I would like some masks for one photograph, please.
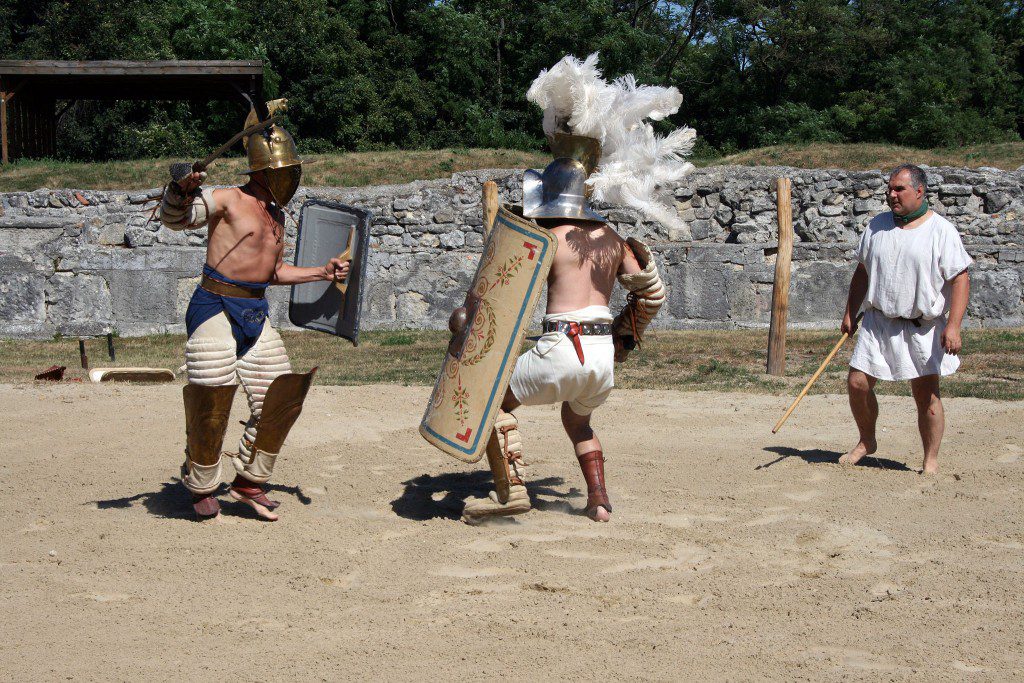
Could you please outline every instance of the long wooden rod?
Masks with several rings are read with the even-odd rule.
[[[776,424],[772,430],[773,434],[777,433],[801,401],[807,394],[809,390],[831,362],[835,356],[845,343],[849,337],[849,333],[844,333],[828,355],[806,384],[803,389]],[[864,313],[859,313],[856,319],[858,325]]]

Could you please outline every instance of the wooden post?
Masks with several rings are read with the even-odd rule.
[[[777,183],[778,243],[774,279],[767,364],[767,374],[781,376],[785,374],[786,339],[791,262],[793,243],[793,235],[791,197],[791,181],[787,178],[779,178]]]
[[[9,164],[8,132],[7,93],[0,86],[0,163]]]
[[[495,181],[487,181],[483,183],[482,204],[483,231],[485,237],[489,234],[498,211],[498,189]]]

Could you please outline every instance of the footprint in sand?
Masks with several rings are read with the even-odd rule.
[[[665,601],[674,604],[686,606],[690,606],[702,608],[707,606],[712,600],[712,595],[682,594],[665,597]]]
[[[130,600],[131,596],[127,594],[119,593],[109,593],[105,594],[90,594],[85,596],[92,600],[101,603],[120,602]]]
[[[824,646],[808,650],[807,655],[809,659],[834,662],[841,666],[862,670],[892,671],[900,668],[896,664],[889,662],[867,651],[854,649]]]
[[[991,671],[986,667],[968,664],[958,660],[953,660],[952,665],[951,663],[952,668],[958,671],[970,673],[983,673]]]
[[[700,547],[684,545],[677,545],[670,558],[647,558],[632,562],[620,563],[604,569],[602,573],[617,573],[640,570],[682,569],[697,566],[709,559],[710,555]]]
[[[341,577],[321,577],[321,581],[326,585],[343,589],[351,589],[360,583],[361,575],[359,571],[354,571]]]
[[[606,561],[610,558],[607,555],[582,551],[563,550],[557,549],[553,549],[543,551],[545,555],[557,558],[566,559],[573,559],[587,561]]]
[[[1006,452],[998,457],[997,457],[996,461],[1001,464],[1009,464],[1019,461],[1022,450],[1021,447],[1012,444],[1008,444],[1005,448]]]
[[[513,573],[510,568],[496,567],[469,568],[453,566],[437,568],[430,573],[435,576],[467,579],[484,578],[507,575]]]
[[[749,527],[765,526],[788,520],[794,516],[790,514],[769,514],[744,523],[744,526]]]
[[[460,547],[473,552],[490,553],[508,551],[511,547],[509,538],[503,538],[499,540],[493,539],[480,539]]]
[[[803,503],[808,502],[822,495],[823,492],[819,490],[808,490],[806,491],[785,493],[784,496],[789,499],[794,501]]]

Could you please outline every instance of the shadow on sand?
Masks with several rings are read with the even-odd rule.
[[[448,473],[434,476],[424,474],[404,482],[405,488],[401,496],[390,503],[395,514],[406,519],[421,521],[440,518],[449,519],[459,519],[466,499],[470,497],[485,497],[492,488],[493,480],[489,471]],[[554,510],[572,514],[582,514],[582,510],[575,508],[566,498],[579,494],[579,490],[572,486],[567,493],[552,488],[565,484],[561,477],[550,477],[527,482],[527,488],[534,509],[546,511]],[[538,495],[557,498],[553,501],[537,499]]]
[[[170,481],[161,483],[159,490],[141,493],[121,498],[93,501],[99,510],[124,509],[133,507],[136,502],[140,502],[150,514],[163,518],[196,521],[196,516],[192,508],[191,494],[183,487],[179,478],[175,477]],[[259,519],[258,515],[247,504],[237,503],[228,497],[221,497],[222,513],[240,517]],[[266,485],[267,492],[273,499],[275,492],[291,495],[304,505],[311,505],[312,499],[296,486]],[[222,485],[216,495],[226,494],[226,485]]]
[[[798,457],[808,464],[837,464],[842,452],[819,449],[802,450],[783,446],[771,446],[762,450],[779,455],[775,460],[756,466],[755,470],[767,468],[791,457]],[[866,456],[860,460],[856,466],[890,470],[916,472],[905,464],[890,459],[873,456]]]

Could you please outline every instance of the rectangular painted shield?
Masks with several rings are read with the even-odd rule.
[[[325,265],[331,258],[346,255],[352,262],[347,283],[320,281],[292,285],[289,306],[289,320],[296,326],[324,332],[346,338],[357,346],[368,256],[371,215],[367,211],[337,203],[320,200],[309,200],[302,204],[295,255],[295,266],[316,267]]]
[[[468,462],[477,462],[484,454],[493,424],[507,388],[528,327],[554,258],[557,240],[549,231],[501,207],[485,243],[478,267],[466,298],[466,325],[450,342],[419,432],[429,442],[453,457]]]

